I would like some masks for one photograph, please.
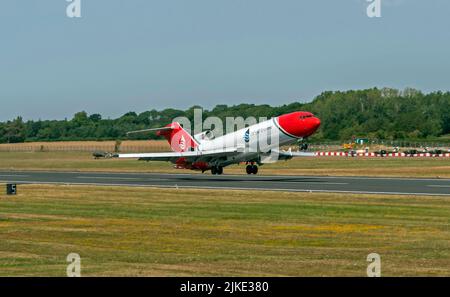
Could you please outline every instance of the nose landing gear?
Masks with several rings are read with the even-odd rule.
[[[299,147],[299,150],[302,151],[307,151],[309,146],[307,142],[306,143],[306,139],[301,139],[303,140],[300,140],[297,142]]]

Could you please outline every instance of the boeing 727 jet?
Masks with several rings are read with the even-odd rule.
[[[168,161],[174,164],[176,168],[183,169],[198,170],[204,172],[210,170],[212,174],[222,174],[224,167],[234,164],[247,163],[246,174],[257,174],[259,165],[275,162],[281,160],[288,160],[294,157],[314,156],[313,153],[279,150],[282,146],[296,143],[312,135],[320,127],[320,120],[309,112],[299,111],[282,115],[216,138],[208,131],[192,136],[176,121],[163,127],[130,132],[137,133],[153,131],[166,138],[172,148],[172,152],[156,153],[124,154],[119,154],[118,158],[133,158],[146,161]]]

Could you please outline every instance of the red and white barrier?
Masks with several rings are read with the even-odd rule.
[[[440,154],[422,153],[412,155],[408,155],[404,153],[389,153],[384,155],[372,153],[357,153],[353,154],[354,157],[442,157],[450,157],[450,153]],[[331,156],[348,157],[352,157],[352,153],[346,152],[315,152],[316,156]]]

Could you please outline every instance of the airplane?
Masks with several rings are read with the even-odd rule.
[[[288,160],[294,157],[312,157],[314,153],[279,150],[281,146],[295,143],[303,140],[315,133],[321,123],[319,118],[315,117],[311,112],[298,111],[276,117],[216,138],[211,131],[205,131],[192,137],[178,122],[173,122],[162,128],[155,128],[129,132],[128,134],[150,132],[155,132],[159,136],[165,137],[171,146],[172,152],[127,154],[117,154],[117,158],[132,158],[145,161],[168,161],[174,164],[174,168],[196,170],[204,172],[210,170],[213,175],[222,175],[224,167],[234,164],[246,163],[246,174],[258,174],[258,166],[268,163],[273,163],[280,160]],[[265,149],[260,149],[261,143],[264,143]],[[271,142],[272,139],[279,140]],[[247,149],[252,147],[257,149]]]

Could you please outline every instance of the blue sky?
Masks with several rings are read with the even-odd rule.
[[[278,105],[295,101],[309,101],[323,91],[387,86],[401,88],[409,86],[427,91],[450,90],[450,0],[383,0],[382,17],[378,19],[369,19],[366,14],[367,1],[361,0],[170,0],[82,0],[82,19],[68,19],[65,12],[68,3],[64,0],[3,0],[0,4],[0,121],[22,115],[26,119],[54,119],[71,118],[74,113],[81,110],[114,118],[130,110],[139,112],[155,108],[186,108],[196,104],[209,107],[219,104],[232,104],[245,102]]]

